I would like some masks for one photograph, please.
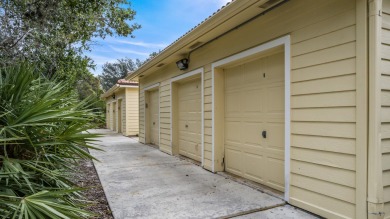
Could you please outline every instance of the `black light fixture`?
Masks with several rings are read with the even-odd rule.
[[[112,96],[113,99],[115,99],[115,92]]]
[[[188,67],[189,60],[187,58],[183,58],[185,59],[182,59],[176,62],[177,67],[181,70],[186,70]]]

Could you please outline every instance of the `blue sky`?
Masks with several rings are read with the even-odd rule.
[[[143,27],[133,33],[136,38],[124,37],[108,37],[103,40],[96,40],[97,44],[92,47],[92,51],[84,53],[91,58],[96,65],[96,69],[91,71],[96,75],[102,72],[101,66],[107,62],[114,62],[118,59],[128,57],[128,58],[144,60],[148,57],[150,53],[161,50],[170,44],[185,33],[231,0],[228,0],[139,0],[131,0],[132,7],[137,13],[134,21]]]

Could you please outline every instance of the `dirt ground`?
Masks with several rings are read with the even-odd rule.
[[[84,192],[85,198],[94,203],[91,205],[86,207],[86,210],[90,211],[97,216],[92,218],[107,219],[113,219],[113,217],[110,209],[104,192],[92,161],[90,160],[83,160],[78,163],[80,164],[76,171],[77,173],[73,179],[76,184],[80,187],[85,188],[90,188]]]

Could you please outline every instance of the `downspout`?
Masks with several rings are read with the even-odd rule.
[[[368,21],[369,29],[369,68],[369,129],[368,134],[369,138],[368,147],[368,189],[367,187],[368,195],[367,199],[368,215],[368,219],[380,219],[384,218],[384,197],[383,193],[382,170],[381,129],[381,91],[380,87],[381,69],[381,38],[382,18],[381,16],[382,0],[369,0],[369,23]]]

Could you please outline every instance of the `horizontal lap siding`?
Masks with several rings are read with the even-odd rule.
[[[139,134],[139,109],[138,104],[139,102],[138,89],[132,88],[127,88],[126,93],[126,135],[135,135]]]
[[[204,168],[209,170],[212,171],[212,128],[211,124],[212,116],[211,109],[212,99],[211,94],[212,96],[211,89],[212,84],[211,81],[211,72],[210,68],[206,68],[207,70],[204,74]]]
[[[111,130],[113,130],[113,103],[114,101],[111,96],[106,98],[106,103],[107,103],[109,108],[108,109],[108,114],[109,114],[107,122],[108,124],[107,128]]]
[[[356,44],[355,9],[350,7],[344,12],[293,32],[291,36],[292,41],[291,50],[291,150],[291,174],[290,199],[291,203],[309,210],[317,209],[314,211],[326,217],[355,218],[356,180],[356,98],[356,54],[355,50]]]
[[[141,143],[145,143],[145,107],[145,92],[140,90],[139,95],[139,140]]]
[[[166,80],[160,84],[159,93],[160,91],[160,101],[159,105],[160,107],[160,145],[159,143],[160,150],[170,154],[172,153],[171,142],[171,109],[171,87],[170,80]]]
[[[126,122],[127,122],[125,118],[126,108],[126,103],[125,105],[126,97],[125,90],[121,88],[119,92],[115,93],[115,99],[116,107],[115,111],[116,125],[117,128],[118,127],[119,123],[118,109],[119,107],[121,108],[121,133],[124,135],[126,135]],[[119,99],[121,99],[121,105],[120,107],[119,105]],[[117,131],[118,129],[116,128],[116,129]]]
[[[382,163],[383,177],[384,195],[385,209],[384,207],[385,214],[385,218],[390,218],[390,1],[383,1],[382,26],[382,32],[381,59],[382,57],[381,64],[382,73],[381,84],[381,123],[382,121],[381,129],[382,143],[381,141],[382,149]]]
[[[291,157],[290,203],[329,218],[355,218],[356,180],[356,79],[356,50],[355,1],[322,0],[313,2],[303,1],[289,1],[283,5],[204,46],[192,52],[190,68],[187,72],[202,67],[204,68],[204,168],[212,171],[212,96],[211,63],[290,33],[292,42],[291,49]],[[178,70],[173,62],[140,80],[141,86],[146,87],[159,82],[161,87],[166,80],[184,73]],[[170,137],[168,113],[170,109],[167,96],[171,92],[167,90],[161,90],[161,131],[161,140]],[[140,141],[144,135],[143,122],[144,93],[140,93]]]

